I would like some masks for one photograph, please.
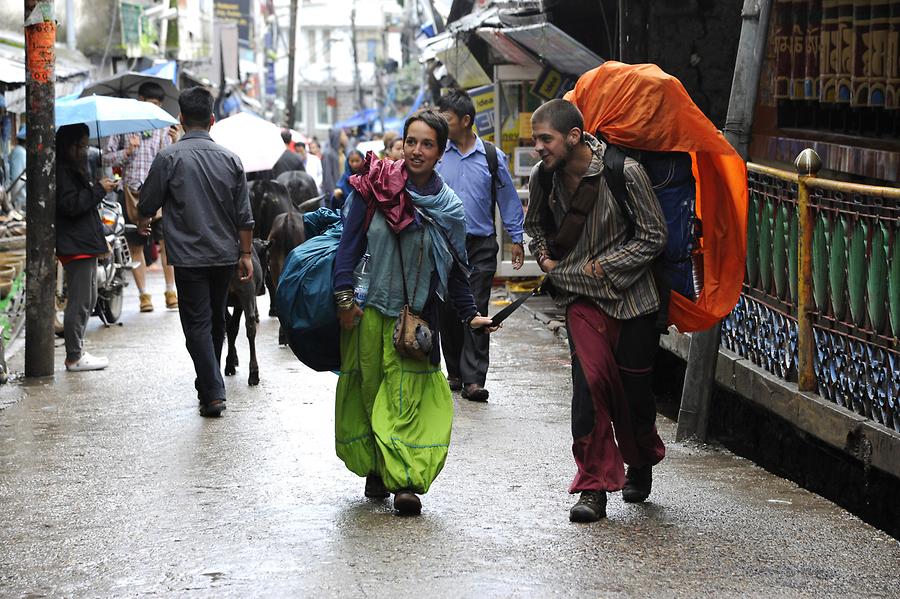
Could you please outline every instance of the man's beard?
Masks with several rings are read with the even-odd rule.
[[[564,169],[578,144],[572,144],[566,140],[564,140],[565,153],[563,157],[556,161],[554,165],[551,170],[553,172],[560,171]]]

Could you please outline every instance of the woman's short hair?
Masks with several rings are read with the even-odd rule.
[[[404,126],[403,133],[403,140],[407,137],[408,131],[411,124],[417,121],[421,121],[434,130],[436,134],[438,146],[442,152],[446,146],[449,134],[448,125],[446,121],[437,111],[432,108],[427,108],[419,110],[406,119]]]

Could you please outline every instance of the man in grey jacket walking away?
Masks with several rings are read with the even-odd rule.
[[[237,263],[241,281],[252,278],[251,244],[254,222],[251,211],[245,174],[239,157],[212,140],[208,131],[214,121],[212,96],[205,88],[195,87],[183,91],[179,97],[180,119],[186,133],[178,142],[162,150],[155,159],[141,191],[139,210],[141,214],[140,229],[147,234],[152,217],[160,207],[165,207],[161,224],[168,249],[167,261],[173,265],[180,303],[180,317],[188,351],[194,363],[196,375],[195,386],[202,416],[219,416],[225,408],[225,388],[220,367],[220,361],[225,332],[227,290]]]

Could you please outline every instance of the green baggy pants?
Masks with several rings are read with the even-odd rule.
[[[425,494],[445,463],[450,441],[453,407],[449,386],[441,370],[426,361],[418,361],[400,357],[392,344],[392,334],[396,318],[388,318],[373,308],[367,307],[358,325],[351,330],[342,332],[341,341],[342,364],[336,394],[335,433],[337,454],[351,471],[360,476],[378,473],[390,491],[408,490]]]

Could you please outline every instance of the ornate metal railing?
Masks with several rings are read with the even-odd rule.
[[[797,158],[799,174],[748,163],[750,199],[748,226],[748,250],[744,289],[738,305],[723,324],[723,345],[786,380],[796,381],[801,390],[818,392],[821,396],[892,429],[900,431],[900,229],[900,189],[853,184],[817,178],[818,156],[808,149]]]

